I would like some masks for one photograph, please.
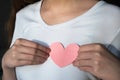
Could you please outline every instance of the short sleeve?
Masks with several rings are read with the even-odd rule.
[[[112,41],[108,48],[116,57],[120,58],[120,29],[118,33]]]
[[[22,36],[24,32],[25,26],[31,22],[32,20],[33,22],[37,20],[36,19],[34,15],[35,15],[36,4],[32,4],[30,5],[29,5],[25,7],[19,11],[18,11],[16,15],[15,28],[12,41],[11,46],[13,45],[16,40],[16,39],[21,38],[22,38]]]
[[[13,35],[12,42],[10,46],[12,46],[17,39],[22,37],[23,29],[23,27],[22,22],[23,22],[19,13],[18,12],[16,16],[15,27]]]

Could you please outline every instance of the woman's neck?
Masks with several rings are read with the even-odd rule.
[[[40,11],[42,18],[46,23],[51,25],[61,23],[72,19],[76,17],[81,15],[87,11],[99,1],[96,0],[43,0],[42,5]]]
[[[43,0],[43,2],[42,7],[46,10],[52,10],[53,11],[57,10],[61,10],[65,11],[70,9],[70,10],[75,8],[76,10],[76,8],[81,6],[81,7],[85,6],[89,5],[88,6],[92,3],[99,1],[97,0]]]

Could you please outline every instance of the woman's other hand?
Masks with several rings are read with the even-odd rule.
[[[88,44],[86,45],[80,46],[79,54],[77,58],[73,63],[73,65],[84,71],[90,72],[91,73],[99,78],[103,80],[120,80],[120,60],[119,60],[108,51],[103,45],[99,44]]]
[[[50,49],[37,43],[27,40],[23,39],[20,39],[16,40],[14,44],[5,54],[2,60],[2,67],[5,68],[14,68],[19,66],[30,65],[34,65],[41,64],[45,62],[49,56]]]

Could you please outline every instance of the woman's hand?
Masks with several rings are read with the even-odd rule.
[[[2,60],[2,67],[5,68],[14,68],[20,66],[29,65],[33,65],[40,64],[46,61],[49,55],[50,49],[46,47],[31,41],[23,39],[20,39],[16,40],[14,44],[5,54]]]
[[[107,50],[103,45],[99,44],[90,44],[86,45],[80,46],[79,54],[77,58],[73,63],[73,65],[84,71],[90,72],[91,73],[99,78],[103,80],[120,80],[120,61]]]

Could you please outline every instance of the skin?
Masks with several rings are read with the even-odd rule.
[[[50,49],[46,47],[41,45],[34,42],[23,39],[17,39],[14,44],[5,54],[2,60],[3,76],[3,80],[17,80],[15,74],[15,67],[29,65],[34,65],[41,64],[46,61],[49,56]]]
[[[120,61],[112,55],[111,54],[105,47],[101,46],[101,44],[90,44],[86,45],[80,46],[80,49],[78,58],[73,63],[75,67],[77,67],[82,70],[85,71],[89,72],[101,79],[106,80],[116,80],[120,79],[119,75],[120,73],[120,68],[119,70],[120,65]],[[3,57],[2,61],[3,75],[3,79],[1,80],[17,80],[16,78],[15,71],[15,67],[29,65],[34,65],[41,64],[45,62],[49,56],[48,54],[50,51],[50,49],[46,47],[31,41],[23,39],[17,39],[12,47],[7,51]],[[84,13],[88,10],[98,2],[98,0],[44,0],[40,12],[43,19],[47,24],[52,25],[62,23],[66,21],[70,20]]]
[[[77,17],[78,16],[79,16],[86,12],[87,11],[99,1],[97,0],[44,0],[42,6],[40,13],[41,13],[42,18],[45,22],[46,23],[49,25],[53,25],[61,23],[63,23]]]
[[[73,65],[84,71],[90,72],[91,73],[97,77],[103,80],[119,80],[120,78],[120,60],[116,58],[116,57],[112,55],[112,53],[107,50],[103,45],[99,44],[88,44],[86,45],[80,46],[79,54],[77,58],[73,63]]]

